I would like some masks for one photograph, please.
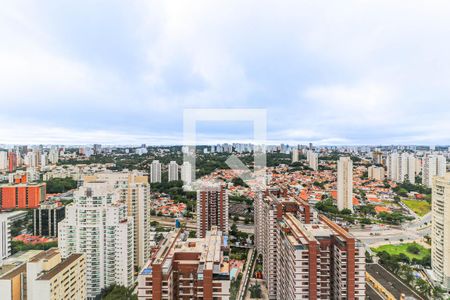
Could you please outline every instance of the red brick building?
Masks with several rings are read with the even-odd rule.
[[[17,158],[16,153],[12,152],[8,152],[8,170],[10,173],[15,171],[17,164]]]
[[[263,263],[263,278],[266,282],[269,293],[269,299],[342,299],[361,300],[365,299],[365,254],[364,247],[356,241],[354,237],[341,227],[324,216],[311,209],[307,203],[282,189],[272,189],[258,195],[255,200],[255,240],[258,253],[262,255]]]
[[[210,230],[213,226],[217,226],[219,230],[228,235],[229,228],[228,213],[228,195],[227,191],[223,185],[209,185],[211,186],[202,187],[201,190],[197,191],[197,237],[205,237],[206,231]]]
[[[155,254],[138,275],[138,300],[170,300],[174,299],[209,300],[229,300],[230,278],[230,270],[227,253],[228,253],[227,239],[214,225],[212,230],[207,232],[205,238],[186,238],[186,234],[179,230],[171,232],[158,248]]]

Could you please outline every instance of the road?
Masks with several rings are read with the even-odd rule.
[[[240,300],[244,299],[246,292],[246,288],[248,284],[248,282],[252,274],[253,267],[255,260],[253,256],[254,256],[254,250],[255,249],[251,248],[248,253],[245,268],[244,273],[241,280],[239,290],[236,299]]]
[[[360,228],[355,228],[349,229],[351,233],[368,247],[375,247],[384,244],[397,243],[420,240],[424,237],[431,234],[431,213],[428,214],[411,222],[405,224],[401,226],[376,225],[362,229]]]

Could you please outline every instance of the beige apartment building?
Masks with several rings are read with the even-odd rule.
[[[39,300],[44,299],[49,300],[86,299],[86,267],[84,255],[80,254],[73,254],[63,260],[59,251],[56,247],[45,251],[30,251],[18,257],[15,262],[13,258],[8,263],[12,268],[0,275],[0,291],[1,299],[10,300]]]

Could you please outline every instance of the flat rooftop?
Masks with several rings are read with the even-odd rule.
[[[420,296],[390,272],[380,265],[378,264],[366,264],[366,271],[380,283],[384,287],[397,299],[400,299],[401,295],[403,294],[411,299],[415,299],[426,300]]]
[[[52,248],[46,251],[43,251],[35,256],[29,261],[31,262],[39,262],[40,260],[47,259],[47,260],[52,258],[60,253],[58,248]]]
[[[37,280],[47,280],[51,279],[58,274],[67,267],[82,256],[82,254],[71,254],[68,258],[63,261],[47,272],[38,277]]]

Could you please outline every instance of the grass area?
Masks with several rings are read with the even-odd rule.
[[[426,201],[414,200],[405,199],[401,201],[418,215],[421,216],[423,216],[428,213],[431,209],[431,204]]]
[[[380,252],[384,251],[391,255],[398,255],[402,253],[409,257],[411,259],[415,258],[417,259],[421,259],[430,254],[430,250],[425,248],[422,246],[416,243],[403,243],[405,244],[391,245],[385,245],[375,248],[371,248],[375,252]],[[409,246],[413,246],[419,250],[414,252],[417,252],[415,253],[411,252],[408,248]]]

